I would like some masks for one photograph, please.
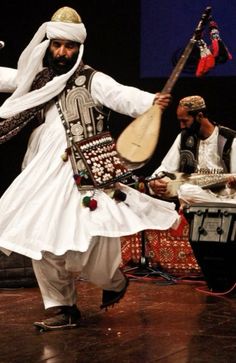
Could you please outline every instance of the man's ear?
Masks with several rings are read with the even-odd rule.
[[[201,121],[204,117],[204,116],[203,112],[200,111],[196,116],[196,120],[199,122],[201,122]]]

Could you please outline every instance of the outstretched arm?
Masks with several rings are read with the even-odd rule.
[[[0,67],[0,92],[5,93],[13,93],[15,90],[17,86],[16,82],[17,70],[12,68],[4,67]]]
[[[114,111],[133,117],[137,117],[142,114],[146,111],[155,103],[159,105],[163,109],[167,107],[170,101],[171,97],[169,94],[165,94],[157,93],[156,94],[147,92],[134,87],[123,85],[119,83],[111,77],[101,72],[96,72],[93,77],[91,87],[91,93],[93,98],[96,103],[104,105]]]

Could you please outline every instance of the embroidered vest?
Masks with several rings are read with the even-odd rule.
[[[74,136],[79,139],[97,134],[104,129],[106,120],[108,119],[108,114],[104,113],[101,108],[97,107],[93,101],[90,92],[90,88],[92,77],[95,72],[92,68],[81,65],[68,81],[65,89],[61,95],[61,102],[63,106],[63,112],[65,112],[65,118],[66,118],[78,126],[73,126],[75,135]],[[20,132],[29,122],[34,123],[35,128],[44,122],[44,111],[46,104],[43,104],[22,112],[21,113],[7,119],[0,119],[0,144],[9,140]],[[31,90],[39,89],[52,79],[54,77],[53,73],[50,69],[45,68],[37,75],[32,85]]]
[[[186,129],[181,132],[180,156],[180,160],[179,171],[190,174],[197,171],[197,164],[199,145],[199,140],[197,136],[190,134],[188,130]],[[224,168],[224,172],[230,172],[230,153],[231,147],[233,140],[236,136],[236,131],[229,128],[217,125],[219,129],[218,144],[218,149],[221,160],[222,158]]]
[[[45,104],[41,104],[43,105],[36,106],[6,119],[0,119],[0,144],[7,142],[9,140],[15,136],[26,126],[30,123],[35,127],[39,126],[40,124],[44,122],[43,113],[43,109],[45,106]],[[53,78],[53,73],[47,67],[38,74],[33,82],[31,89],[32,90],[38,89],[42,87]]]
[[[185,173],[190,174],[196,171],[197,166],[198,148],[199,144],[199,140],[196,135],[191,134],[188,129],[186,129],[181,132],[180,154],[180,160],[179,171]]]
[[[236,136],[236,131],[226,127],[221,126],[217,126],[219,127],[219,131],[218,146],[219,154],[221,155],[224,165],[224,167],[225,171],[230,173],[231,172],[230,167],[230,156],[231,146],[233,141]]]
[[[76,146],[75,145],[81,141],[101,133],[106,127],[108,117],[108,113],[103,112],[103,106],[97,106],[94,101],[91,95],[91,85],[92,79],[96,71],[90,67],[84,66],[78,70],[68,82],[66,87],[62,93],[58,97],[56,101],[56,105],[66,132],[69,153],[75,178],[79,174],[80,185],[92,184],[92,181],[88,174],[87,169]],[[68,151],[66,151],[63,160],[67,158]],[[83,176],[81,180],[81,175]]]
[[[59,102],[61,110],[66,121],[69,125],[73,136],[73,141],[77,142],[102,132],[106,127],[109,113],[104,112],[103,106],[97,106],[94,101],[91,95],[91,85],[92,79],[96,71],[90,67],[84,66],[83,68],[78,70],[68,82],[66,87],[59,97]]]

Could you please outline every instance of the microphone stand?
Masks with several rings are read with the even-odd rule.
[[[133,271],[132,275],[136,276],[140,276],[147,277],[151,275],[154,276],[160,276],[164,278],[169,281],[172,281],[172,278],[165,273],[151,266],[149,257],[147,256],[146,255],[146,232],[147,231],[143,230],[139,233],[141,233],[141,255],[139,261],[138,266],[132,267],[130,269],[126,270],[126,272]],[[143,180],[144,184],[145,184],[152,180],[161,179],[166,176],[170,178],[171,179],[176,179],[176,175],[168,172],[162,171],[157,174],[153,176],[144,178]],[[136,184],[134,183],[129,183],[130,186]]]
[[[137,277],[161,277],[165,280],[166,280],[165,284],[171,284],[175,283],[175,281],[174,277],[169,274],[151,266],[149,261],[149,257],[146,256],[146,235],[145,230],[141,231],[141,255],[140,257],[138,266],[132,267],[125,269],[125,273],[130,273],[134,278]]]

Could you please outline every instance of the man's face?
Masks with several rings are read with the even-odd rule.
[[[73,41],[65,40],[53,39],[55,40],[51,40],[48,51],[47,58],[48,63],[49,67],[51,67],[56,75],[58,75],[66,73],[73,67],[76,62],[78,56],[79,48],[79,43]]]
[[[185,107],[179,106],[178,105],[177,112],[177,119],[179,120],[181,129],[188,129],[191,133],[195,133],[198,134],[201,126],[201,124],[198,116],[195,116],[189,115],[188,111]]]

